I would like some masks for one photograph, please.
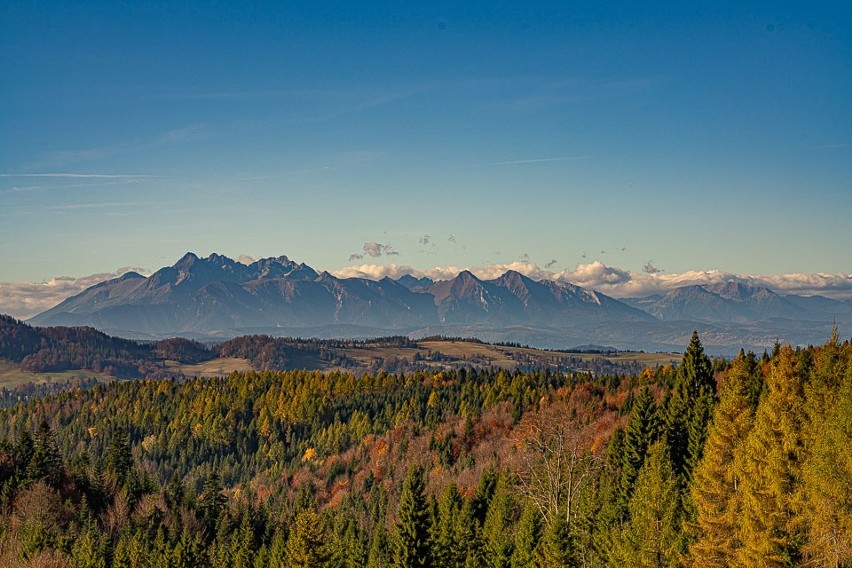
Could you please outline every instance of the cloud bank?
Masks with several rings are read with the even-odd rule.
[[[146,274],[146,270],[139,267],[123,267],[111,273],[99,273],[77,278],[65,276],[56,277],[46,281],[33,283],[21,282],[0,282],[0,313],[7,314],[20,319],[25,319],[31,317],[56,305],[65,299],[76,294],[100,282],[118,277],[130,271]]]
[[[508,270],[514,270],[536,280],[547,279],[570,283],[599,291],[617,298],[638,297],[654,294],[662,294],[679,287],[691,285],[702,285],[735,281],[754,286],[766,287],[782,295],[818,295],[841,300],[852,299],[852,275],[843,273],[795,273],[776,275],[739,274],[718,270],[690,271],[679,273],[665,273],[652,265],[643,267],[643,272],[635,272],[607,265],[599,261],[578,264],[572,269],[554,272],[528,261],[462,267],[454,266],[435,267],[419,271],[409,266],[393,264],[367,264],[347,266],[330,272],[339,277],[357,277],[377,280],[386,277],[397,278],[405,274],[410,274],[416,277],[426,276],[435,280],[444,280],[452,278],[465,269],[469,270],[479,278],[488,280],[498,277]]]

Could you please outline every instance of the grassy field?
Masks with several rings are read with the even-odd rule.
[[[555,351],[521,347],[511,347],[464,341],[419,341],[419,348],[407,348],[383,346],[368,346],[342,350],[348,358],[367,366],[374,358],[392,358],[412,360],[417,353],[424,359],[428,359],[431,351],[454,361],[465,361],[482,365],[509,368],[524,365],[542,366],[568,364],[573,360],[580,359],[584,360],[603,359],[613,362],[636,362],[644,366],[654,367],[680,361],[682,355],[674,353],[653,353],[621,352],[607,355],[588,353],[567,353]],[[435,361],[432,366],[441,367],[442,361]]]
[[[174,362],[167,362],[167,366],[181,372],[188,377],[198,376],[199,377],[207,377],[227,375],[235,371],[241,372],[251,370],[252,366],[248,360],[239,358],[219,358],[193,365],[181,364]]]
[[[107,382],[114,379],[112,377],[91,371],[85,370],[79,370],[44,373],[34,373],[23,370],[15,363],[5,360],[0,359],[0,387],[13,388],[21,384],[30,383],[44,383],[49,381],[56,382],[65,382],[73,378],[94,378],[101,382]]]

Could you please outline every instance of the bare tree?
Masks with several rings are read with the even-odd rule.
[[[570,525],[576,506],[577,499],[585,483],[590,480],[601,464],[601,458],[590,449],[597,431],[596,422],[585,421],[572,405],[560,402],[543,407],[519,425],[516,431],[515,440],[522,466],[519,475],[521,490],[536,506],[548,525],[557,515],[564,514],[566,522]]]

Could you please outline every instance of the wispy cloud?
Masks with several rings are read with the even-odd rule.
[[[113,144],[113,145],[90,148],[49,151],[43,153],[35,160],[19,167],[24,170],[38,170],[69,167],[74,164],[94,162],[116,156],[189,142],[211,138],[216,134],[208,124],[190,124],[166,130],[147,140]],[[39,177],[84,177],[92,174],[64,174],[49,176],[38,174],[30,174]],[[109,176],[114,174],[95,174],[93,175]],[[147,176],[131,176],[138,178]]]
[[[116,207],[123,207],[133,205],[141,205],[137,202],[126,201],[122,202],[103,202],[83,203],[65,204],[46,207],[45,209],[57,211],[94,209],[100,209]]]
[[[140,179],[159,178],[163,176],[159,176],[144,174],[117,174],[95,173],[48,172],[50,173],[6,173],[0,174],[0,178],[57,178],[80,179]]]
[[[835,149],[852,147],[852,142],[848,142],[846,143],[841,143],[827,144],[815,145],[806,147],[806,149],[812,150],[825,149]]]
[[[567,156],[563,157],[537,158],[512,160],[491,162],[474,163],[470,165],[485,165],[492,166],[513,165],[530,164],[556,162],[569,161],[578,161],[587,160],[591,158],[590,156]]]

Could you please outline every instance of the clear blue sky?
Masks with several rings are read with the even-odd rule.
[[[840,3],[809,2],[799,8],[738,2],[738,9],[706,2],[697,10],[682,3],[493,3],[77,2],[5,1],[0,11],[0,281],[38,280],[62,274],[81,275],[132,265],[154,269],[173,262],[186,251],[263,256],[284,254],[325,270],[343,266],[370,241],[392,246],[399,255],[363,259],[418,267],[482,265],[525,258],[560,269],[593,260],[639,272],[648,260],[670,272],[712,268],[745,273],[852,272],[852,18]]]

